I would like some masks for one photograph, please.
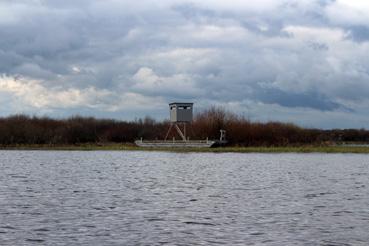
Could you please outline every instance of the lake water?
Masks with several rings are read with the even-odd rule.
[[[0,151],[0,245],[197,245],[369,245],[369,155],[333,154],[239,154],[138,152],[98,151],[94,152],[34,151]]]

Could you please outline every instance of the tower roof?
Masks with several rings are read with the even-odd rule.
[[[173,103],[169,103],[169,105],[193,105],[193,103],[185,102],[171,102]]]

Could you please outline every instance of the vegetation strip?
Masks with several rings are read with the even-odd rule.
[[[259,147],[253,148],[235,147],[223,149],[199,150],[189,150],[197,152],[203,151],[218,152],[336,152],[367,152],[366,148],[362,149],[347,147],[337,149],[336,145],[341,143],[364,144],[369,143],[369,130],[361,129],[336,129],[328,130],[303,128],[289,123],[271,122],[252,122],[244,117],[215,107],[198,112],[186,131],[190,140],[215,140],[219,139],[220,130],[225,130],[229,146],[275,146],[269,148]],[[65,119],[54,119],[46,117],[32,117],[24,115],[17,115],[6,117],[0,117],[0,146],[7,148],[22,146],[22,148],[49,148],[43,146],[49,146],[53,149],[117,149],[109,144],[118,146],[124,143],[132,143],[136,140],[160,140],[165,138],[170,122],[166,121],[158,121],[148,118],[131,121],[122,121],[110,119],[99,119],[77,116]],[[292,147],[288,146],[330,146],[328,147]],[[137,149],[130,145],[129,147],[118,147],[122,149]],[[167,139],[173,140],[173,133]],[[85,147],[91,144],[91,147]]]
[[[24,145],[4,146],[0,146],[0,149],[5,150],[57,150],[64,151],[62,150],[71,151],[155,151],[176,152],[183,153],[187,152],[220,153],[356,153],[369,154],[369,147],[333,146],[313,146],[291,147],[232,147],[210,148],[143,148],[130,145],[121,144],[103,145],[92,145],[58,145],[54,146],[46,145]]]

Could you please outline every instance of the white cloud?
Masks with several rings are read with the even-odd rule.
[[[115,103],[116,104],[111,104],[109,108],[108,107],[108,111],[114,112],[122,110],[154,110],[160,109],[167,108],[167,103],[163,98],[159,96],[154,97],[146,96],[138,93],[130,92],[126,92],[128,93],[123,93]]]
[[[160,76],[155,73],[151,68],[141,67],[133,77],[134,84],[133,89],[151,94],[162,95],[170,95],[177,96],[182,95],[192,96],[199,95],[200,91],[197,89],[195,84],[193,80],[189,75],[183,74],[175,74],[171,76]]]
[[[243,40],[248,37],[248,31],[244,28],[235,23],[230,24],[232,25],[197,25],[193,24],[180,27],[178,31],[178,35],[182,36],[186,35],[187,38],[193,39],[193,41],[201,42],[214,43],[235,43]]]
[[[153,98],[144,96],[137,93],[127,92],[112,92],[106,89],[98,89],[92,86],[83,89],[58,87],[48,88],[42,85],[42,81],[41,81],[19,77],[19,78],[2,75],[0,78],[0,91],[14,97],[17,102],[22,102],[28,106],[39,109],[43,109],[48,108],[52,109],[69,108],[86,108],[110,111],[116,111],[124,109],[131,109],[154,106],[162,103],[161,98]]]
[[[347,25],[369,25],[369,1],[365,0],[337,0],[326,8],[326,13],[328,17],[333,23]]]
[[[78,66],[72,66],[71,68],[73,72],[74,73],[78,74],[79,72],[80,74],[81,70]]]
[[[264,0],[253,1],[235,0],[230,1],[218,0],[205,0],[201,1],[190,1],[193,3],[199,6],[212,9],[224,11],[224,10],[229,11],[263,11],[272,10],[276,8],[277,6],[286,1]]]
[[[155,51],[143,55],[137,59],[144,64],[150,65],[155,65],[156,68],[161,70],[165,73],[180,74],[182,73],[193,74],[198,70],[210,66],[215,62],[220,59],[220,55],[218,50],[214,48],[175,48],[171,49]]]
[[[308,27],[310,26],[287,26],[282,30],[288,33],[293,35],[294,38],[304,41],[314,41],[330,43],[338,42],[344,40],[347,35],[342,29],[334,28]]]
[[[0,77],[0,91],[9,93],[17,98],[17,100],[21,100],[30,105],[36,108],[52,107],[53,108],[65,108],[81,106],[96,107],[99,105],[99,100],[112,94],[108,90],[98,90],[93,87],[82,89],[70,88],[66,89],[55,87],[57,88],[47,88],[43,86],[41,81],[31,79],[10,77],[4,75]]]

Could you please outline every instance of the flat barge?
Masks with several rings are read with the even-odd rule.
[[[169,141],[159,140],[151,141],[147,140],[145,141],[141,140],[137,140],[136,139],[135,144],[140,147],[155,148],[208,148],[213,147],[216,143],[218,141],[202,140],[190,140],[186,141],[178,140],[174,140]]]

